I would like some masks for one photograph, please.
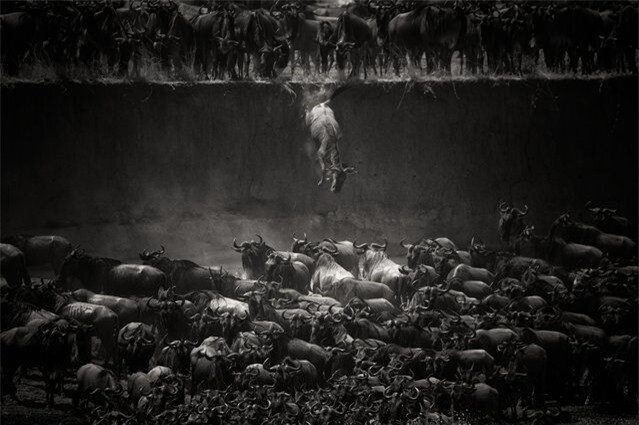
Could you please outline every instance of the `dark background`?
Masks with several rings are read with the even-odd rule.
[[[473,234],[495,243],[498,200],[530,205],[529,221],[542,234],[557,215],[571,209],[579,216],[586,200],[619,208],[625,216],[637,216],[637,81],[634,76],[604,79],[515,79],[405,83],[357,83],[337,97],[332,104],[343,132],[342,161],[358,166],[359,175],[349,178],[338,196],[317,186],[317,167],[302,116],[305,103],[317,87],[292,84],[295,98],[279,84],[250,82],[189,85],[149,84],[65,84],[19,83],[2,86],[2,233],[62,234],[90,251],[131,260],[139,250],[165,244],[168,256],[188,258],[207,264],[220,264],[238,256],[228,248],[233,238],[248,239],[257,231],[276,247],[288,247],[292,232],[307,232],[312,239],[328,237],[368,240],[388,237],[396,254],[400,238],[447,235],[464,248]]]

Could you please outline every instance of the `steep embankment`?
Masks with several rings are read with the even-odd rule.
[[[569,209],[578,210],[589,199],[615,206],[631,217],[637,215],[637,80],[631,76],[602,80],[490,80],[451,82],[358,84],[341,94],[332,104],[345,136],[341,149],[344,162],[357,165],[360,174],[347,180],[343,193],[336,195],[316,186],[316,166],[302,120],[304,92],[313,88],[294,85],[296,98],[276,84],[250,83],[190,85],[142,84],[75,84],[55,85],[22,83],[2,87],[2,232],[62,233],[90,250],[130,259],[140,249],[165,244],[171,254],[214,264],[235,235],[244,239],[258,232],[279,247],[289,245],[291,232],[307,232],[313,239],[328,236],[366,240],[388,236],[393,243],[406,236],[447,235],[465,246],[473,233],[487,240],[496,240],[496,205],[500,199],[528,204],[532,210],[528,219],[542,231],[557,214]]]

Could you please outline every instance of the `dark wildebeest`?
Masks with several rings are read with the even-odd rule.
[[[617,235],[625,236],[633,239],[637,239],[637,233],[630,220],[617,214],[618,209],[614,209],[602,207],[592,207],[591,202],[590,201],[586,203],[585,207],[593,217],[595,226],[604,232]]]
[[[515,238],[522,232],[525,227],[525,223],[523,217],[527,215],[528,211],[527,205],[525,205],[523,210],[518,209],[510,206],[505,202],[501,202],[499,206],[500,220],[499,218],[498,229],[501,240],[511,246]]]
[[[20,235],[15,235],[4,238],[2,242],[13,245],[22,251],[25,256],[27,266],[34,266],[51,265],[55,273],[59,273],[67,256],[72,250],[72,245],[66,238],[59,236],[42,236]]]
[[[43,323],[38,326],[26,326],[16,327],[4,332],[0,333],[0,343],[2,354],[0,361],[1,367],[1,383],[3,395],[8,394],[17,400],[14,376],[18,368],[22,368],[24,373],[26,368],[37,367],[41,372],[44,379],[47,403],[53,406],[54,402],[54,394],[56,389],[61,392],[64,370],[68,365],[72,355],[68,337],[70,331],[68,321],[63,325],[56,320],[52,320]]]
[[[260,235],[256,235],[259,239],[259,243],[253,240],[244,242],[238,245],[236,239],[233,240],[233,250],[242,254],[242,265],[248,279],[257,279],[265,274],[265,265],[269,255],[274,249],[266,244]]]
[[[320,69],[322,73],[328,73],[332,66],[334,61],[334,53],[336,46],[337,38],[337,34],[334,27],[332,26],[330,22],[322,21],[320,24],[320,28],[318,33],[316,42],[319,46],[319,52],[321,67]]]
[[[160,250],[152,252],[146,250],[139,254],[140,259],[142,260],[144,265],[152,266],[162,271],[175,288],[175,292],[182,294],[193,291],[213,289],[209,269],[188,260],[172,260],[163,255],[165,251],[163,245]]]
[[[310,72],[310,59],[314,63],[316,71],[320,72],[320,67],[318,61],[318,46],[317,41],[320,34],[321,24],[319,21],[307,19],[300,9],[299,5],[285,5],[283,15],[283,27],[286,37],[290,44],[290,61],[291,73],[294,73],[296,58],[298,52],[300,64],[308,75]]]
[[[360,72],[360,67],[363,67],[364,73],[364,77],[367,78],[367,66],[372,49],[375,47],[376,40],[371,27],[365,19],[345,11],[338,19],[336,31],[337,35],[336,52],[336,60],[338,72],[343,75],[346,65],[347,57],[352,66],[349,77],[358,77]]]
[[[42,33],[46,17],[46,9],[38,7],[33,7],[29,10],[10,13],[0,15],[0,32],[2,64],[4,70],[8,75],[13,75],[17,74],[27,54],[34,52],[36,46],[43,41]]]
[[[64,289],[73,290],[80,288],[84,288],[96,292],[102,292],[106,286],[108,272],[113,268],[121,264],[119,260],[103,257],[93,257],[85,254],[83,250],[73,249],[66,257],[61,265],[57,280]]]
[[[289,47],[277,20],[264,9],[245,10],[238,13],[235,19],[235,29],[236,39],[242,43],[245,54],[238,55],[238,65],[241,75],[248,77],[250,58],[252,56],[257,76],[266,77],[274,77],[282,69],[286,67],[289,57]]]
[[[223,10],[219,10],[197,16],[193,20],[193,25],[195,37],[195,56],[194,63],[195,71],[203,73],[206,78],[208,78],[209,55],[213,52],[213,78],[222,78],[224,72],[228,72],[232,78],[237,78],[237,74],[234,67],[236,56],[236,48],[240,43],[235,39],[234,18],[234,9],[230,8]]]
[[[26,266],[26,260],[24,254],[19,249],[12,245],[2,243],[0,246],[0,275],[5,278],[9,286],[16,287],[22,284],[26,285],[30,284],[30,278]]]

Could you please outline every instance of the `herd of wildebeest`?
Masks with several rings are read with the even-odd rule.
[[[497,2],[432,0],[428,1],[382,0],[356,1],[338,10],[323,8],[315,2],[287,1],[212,1],[129,0],[125,1],[77,1],[5,2],[0,20],[3,70],[8,74],[19,74],[21,65],[36,59],[59,68],[71,65],[87,69],[106,68],[115,75],[139,76],[142,57],[147,58],[178,79],[187,68],[195,78],[248,78],[251,68],[254,76],[264,78],[276,77],[287,67],[292,73],[297,65],[306,73],[326,74],[335,66],[340,76],[397,75],[405,68],[409,74],[441,72],[450,74],[453,54],[458,53],[461,74],[519,74],[535,70],[542,57],[547,69],[557,72],[637,72],[636,58],[638,25],[637,3],[620,1],[571,1],[551,2],[510,0]]]
[[[406,264],[395,263],[386,253],[387,244],[327,239],[315,242],[294,236],[289,252],[276,250],[260,237],[231,245],[240,256],[245,276],[237,277],[217,266],[206,266],[165,256],[165,249],[138,254],[143,264],[123,264],[119,260],[88,255],[61,236],[6,236],[2,245],[1,378],[3,397],[16,396],[16,381],[32,367],[40,371],[50,405],[72,375],[77,383],[72,402],[95,423],[187,424],[192,423],[449,423],[460,415],[469,420],[519,420],[538,424],[551,423],[562,415],[561,405],[581,403],[637,408],[637,224],[619,215],[616,210],[587,204],[583,214],[562,214],[552,224],[547,236],[539,236],[527,222],[528,209],[499,204],[499,247],[489,247],[474,236],[465,250],[446,237],[421,238],[413,243],[399,242],[406,251]],[[55,279],[31,279],[27,267],[48,265],[57,273]]]

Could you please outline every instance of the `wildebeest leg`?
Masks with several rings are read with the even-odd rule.
[[[320,71],[320,73],[324,73],[328,72],[328,57],[327,52],[325,52],[323,48],[320,48],[319,51]]]
[[[291,75],[294,75],[296,62],[296,50],[292,49],[290,53],[290,61]]]
[[[340,79],[344,79],[346,60],[346,56],[344,52],[340,52],[336,53],[336,65],[338,72],[338,78]]]
[[[325,144],[323,143],[320,147],[317,152],[317,156],[320,167],[321,172],[321,176],[319,181],[317,185],[320,186],[326,180],[326,176],[327,168],[331,166],[327,160],[327,153]]]
[[[305,71],[306,75],[310,75],[311,73],[311,65],[310,56],[308,52],[304,52],[300,51],[300,59]]]
[[[401,51],[403,52],[396,52],[393,54],[393,58],[392,58],[395,75],[398,76],[400,75],[400,70],[402,57],[405,56],[405,52]],[[409,68],[412,66],[409,60]]]
[[[635,48],[631,46],[627,47],[624,47],[622,55],[625,59],[626,69],[630,70],[633,74],[637,75],[638,71],[637,65],[635,59]]]
[[[350,55],[352,67],[350,75],[351,78],[356,77],[354,78],[359,78],[360,65],[361,67],[362,65],[362,59],[358,51],[357,53],[351,50]],[[365,69],[365,64],[364,67]]]
[[[211,54],[216,55],[217,49],[213,52],[210,50],[214,47],[207,41],[202,44],[201,63],[202,71],[204,75],[205,79],[209,79],[209,57]],[[216,64],[217,62],[215,61],[216,57],[213,58],[213,63]]]
[[[442,59],[444,69],[445,69],[448,75],[452,75],[452,72],[451,65],[453,53],[452,49],[451,49],[447,47],[443,47],[442,50],[441,61]]]

